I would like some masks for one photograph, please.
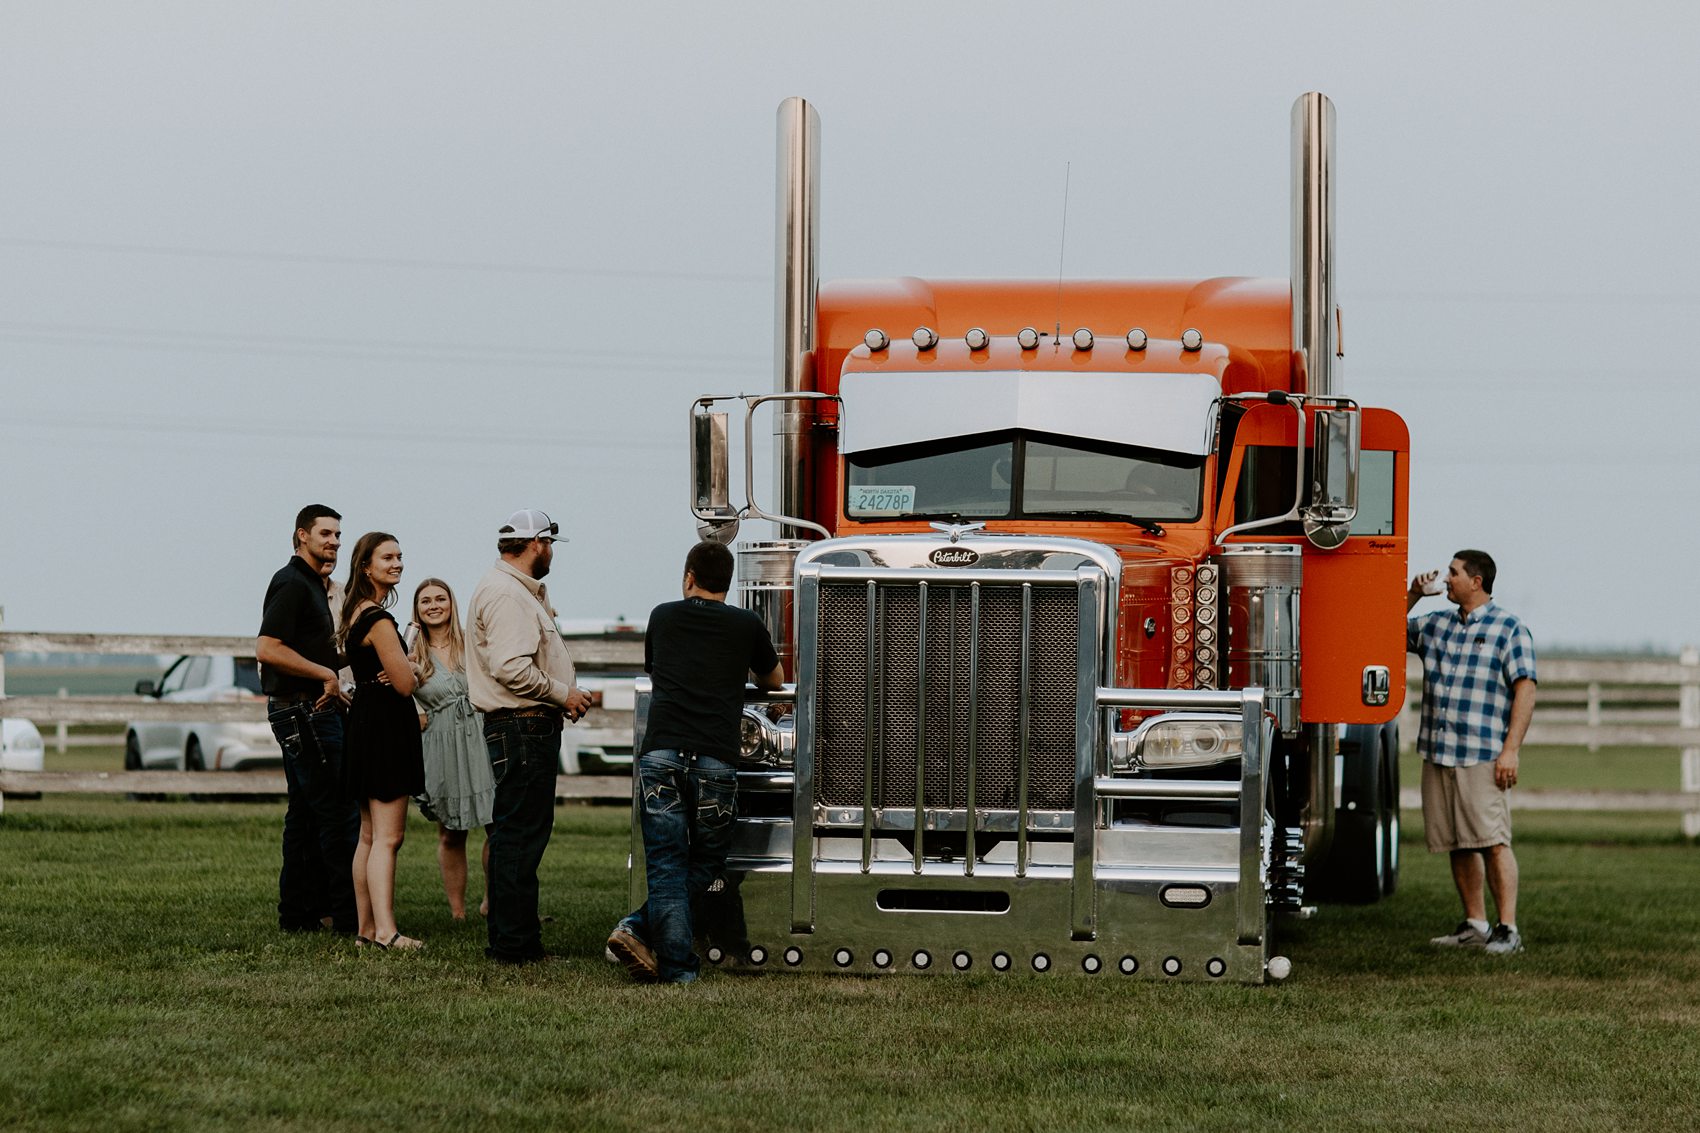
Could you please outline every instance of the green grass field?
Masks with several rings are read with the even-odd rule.
[[[380,954],[332,937],[285,937],[272,928],[280,805],[151,803],[50,796],[38,802],[10,800],[0,820],[0,1127],[38,1130],[837,1129],[1433,1129],[1467,1124],[1500,1130],[1693,1128],[1700,1081],[1700,848],[1677,837],[1669,816],[1527,814],[1518,822],[1527,953],[1507,959],[1432,952],[1424,942],[1458,916],[1444,862],[1421,852],[1417,816],[1408,812],[1401,892],[1376,907],[1330,909],[1290,927],[1280,947],[1296,965],[1287,984],[1258,988],[998,974],[888,979],[713,975],[691,988],[634,987],[600,958],[602,935],[624,908],[625,813],[617,808],[562,807],[544,869],[545,941],[558,958],[516,971],[483,960],[482,923],[451,923],[436,880],[431,828],[416,819],[402,853],[397,902],[402,926],[430,942],[423,955]]]

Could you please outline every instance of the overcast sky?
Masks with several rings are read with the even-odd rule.
[[[1683,346],[1700,320],[1700,7],[1684,3],[992,3],[708,4],[80,2],[3,0],[0,19],[0,595],[9,630],[253,633],[267,577],[287,558],[292,514],[310,500],[339,507],[348,538],[376,527],[400,536],[410,582],[438,573],[465,595],[492,559],[495,528],[517,506],[545,508],[572,532],[548,581],[565,618],[637,617],[672,596],[694,529],[686,507],[685,415],[695,394],[766,390],[772,381],[775,107],[785,95],[808,96],[823,119],[822,276],[1071,277],[1288,276],[1289,107],[1303,90],[1322,89],[1338,106],[1339,298],[1345,311],[1346,391],[1405,416],[1413,441],[1412,567],[1440,566],[1462,545],[1488,548],[1502,564],[1498,597],[1551,646],[1700,644],[1700,464],[1692,438],[1700,408],[1700,362]]]

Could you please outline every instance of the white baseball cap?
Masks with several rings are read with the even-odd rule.
[[[545,512],[535,509],[523,509],[513,513],[499,530],[498,537],[504,539],[525,539],[542,538],[551,541],[567,541],[565,536],[560,534],[559,524],[551,520]]]

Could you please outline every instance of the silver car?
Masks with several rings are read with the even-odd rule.
[[[593,727],[580,723],[563,727],[560,769],[561,774],[630,774],[633,762],[632,750],[633,734],[630,724],[613,727]],[[614,713],[629,713],[634,707],[635,678],[627,675],[584,674],[578,677],[577,684],[591,694],[593,705]]]
[[[42,736],[34,723],[27,719],[9,718],[0,721],[0,770],[40,772],[44,766],[44,746]]]
[[[183,770],[238,770],[282,767],[282,752],[266,722],[221,723],[161,721],[132,721],[126,726],[125,763],[126,770],[168,769]],[[172,703],[264,702],[256,660],[252,657],[184,656],[169,665],[159,682],[143,681],[136,685],[136,694]]]

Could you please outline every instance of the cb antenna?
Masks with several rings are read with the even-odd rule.
[[[1061,313],[1064,270],[1064,259],[1066,251],[1066,237],[1068,202],[1071,172],[1071,162],[1065,164],[1065,187],[1062,216],[1062,226],[1060,240],[1056,319],[1054,331],[1054,343],[1060,344]]]

